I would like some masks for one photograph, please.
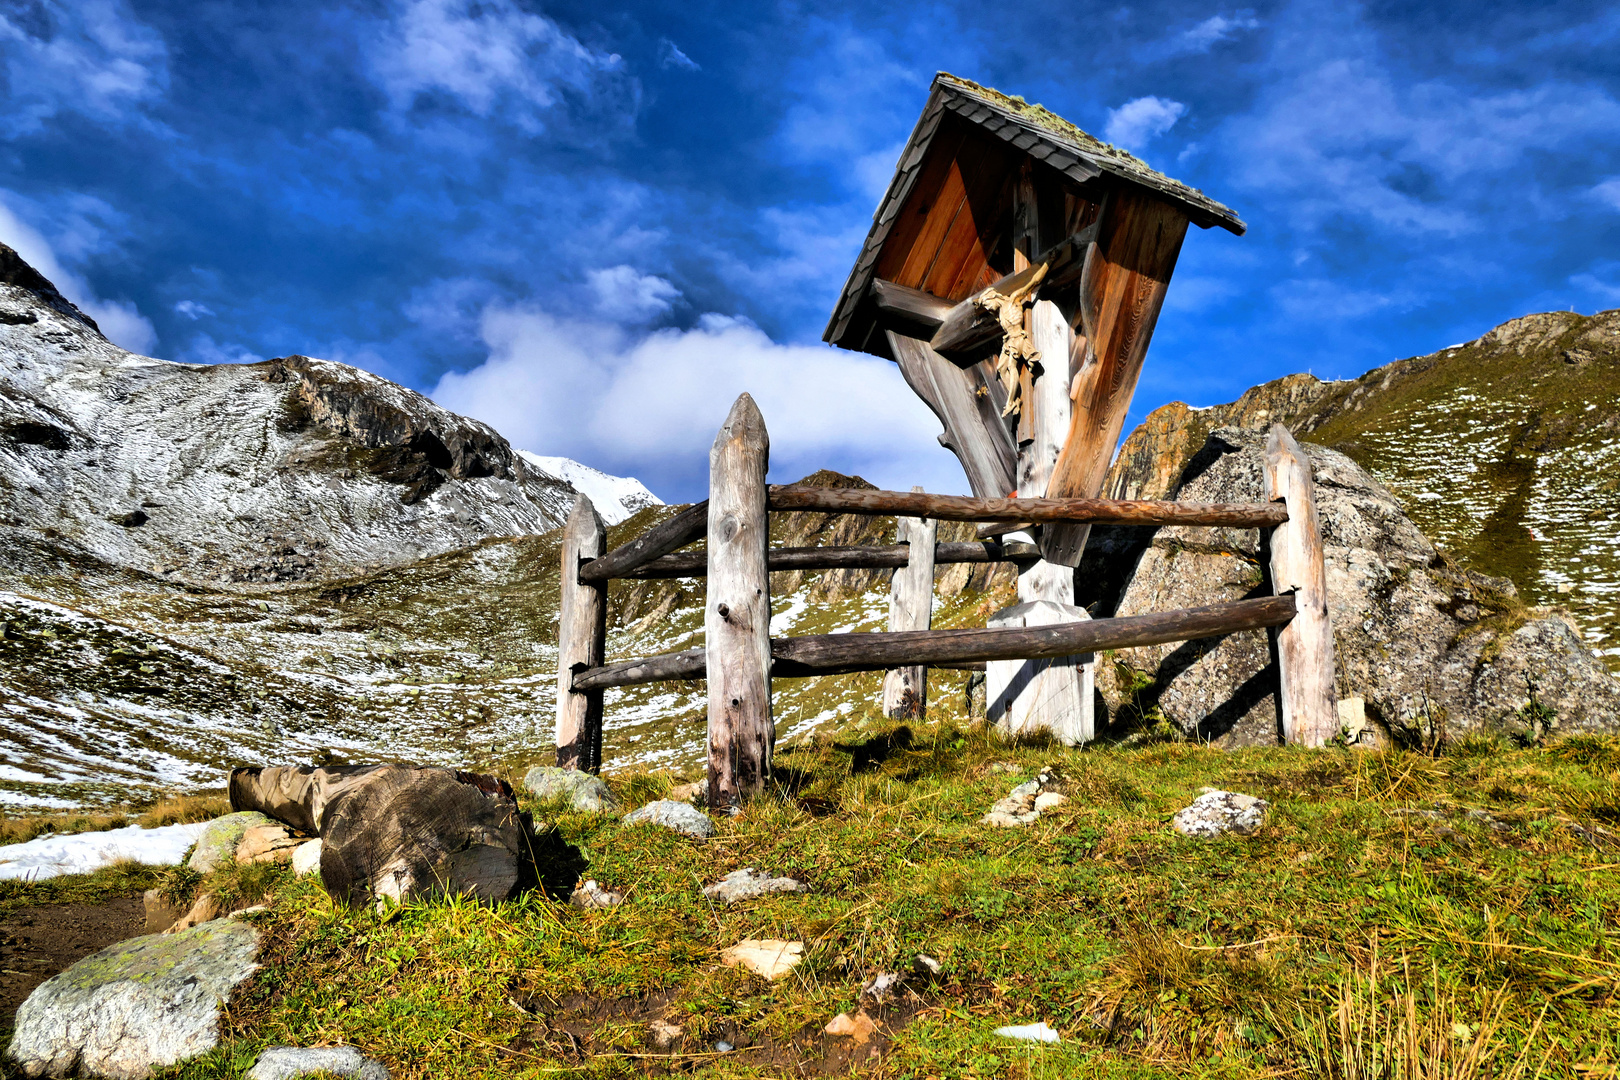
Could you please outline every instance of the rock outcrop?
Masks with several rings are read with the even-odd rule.
[[[249,364],[188,365],[138,356],[114,346],[44,278],[0,244],[0,536],[22,532],[28,542],[3,545],[11,570],[32,569],[27,558],[41,539],[71,556],[191,582],[284,582],[327,579],[415,561],[492,537],[544,533],[562,523],[576,493],[569,483],[530,464],[489,426],[442,409],[420,394],[351,366],[295,355]]]
[[[1163,498],[1212,431],[1227,426],[1260,429],[1279,421],[1299,437],[1343,452],[1394,493],[1423,534],[1470,569],[1511,580],[1527,603],[1565,607],[1579,624],[1584,639],[1613,669],[1620,670],[1620,550],[1612,543],[1620,509],[1620,309],[1584,317],[1569,311],[1528,315],[1497,327],[1479,338],[1429,355],[1394,361],[1352,380],[1324,381],[1299,373],[1253,387],[1233,403],[1196,409],[1175,401],[1156,410],[1125,440],[1108,478],[1106,494],[1119,498]]]
[[[1428,742],[1477,731],[1540,738],[1549,722],[1557,732],[1620,730],[1620,685],[1587,649],[1565,617],[1524,607],[1510,582],[1462,570],[1429,543],[1392,494],[1344,454],[1305,443],[1315,474],[1342,701],[1363,701],[1369,736]],[[1255,630],[1218,638],[1123,651],[1099,663],[1098,684],[1117,726],[1162,720],[1187,737],[1233,746],[1277,742],[1276,667],[1267,633]],[[1131,615],[1270,594],[1267,561],[1258,530],[1177,526],[1156,530],[1098,530],[1098,553],[1131,568],[1111,614]],[[1227,427],[1213,432],[1168,494],[1186,501],[1254,502],[1262,499],[1263,433]]]
[[[138,1080],[154,1069],[197,1057],[219,1044],[219,1010],[234,988],[257,969],[258,932],[241,921],[219,920],[173,934],[132,938],[87,957],[37,987],[16,1013],[16,1033],[6,1055],[28,1077],[86,1076],[120,1080]]]

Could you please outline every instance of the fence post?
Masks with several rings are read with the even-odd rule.
[[[1294,619],[1276,630],[1283,737],[1287,744],[1320,747],[1338,735],[1339,724],[1334,679],[1334,645],[1328,609],[1324,557],[1314,496],[1314,482],[1310,460],[1284,426],[1274,423],[1266,440],[1264,479],[1266,499],[1286,503],[1290,519],[1272,530],[1270,548],[1270,565],[1275,594],[1294,593],[1296,608]]]
[[[930,630],[937,523],[930,518],[897,517],[897,542],[909,544],[906,567],[896,569],[891,579],[891,598],[888,629],[892,631]],[[922,720],[926,715],[927,695],[927,666],[909,665],[885,672],[882,693],[883,714],[892,719]],[[922,492],[924,488],[914,487],[913,492]]]
[[[710,809],[727,810],[759,791],[770,774],[775,732],[771,709],[769,622],[771,615],[767,553],[769,539],[766,498],[769,440],[763,417],[747,393],[738,397],[711,448],[705,624],[708,694],[708,795]]]
[[[561,561],[557,675],[557,766],[600,772],[603,713],[603,690],[572,691],[572,678],[577,671],[602,665],[605,655],[606,581],[581,583],[578,574],[581,564],[604,554],[606,537],[604,524],[587,497],[579,494],[564,530]]]

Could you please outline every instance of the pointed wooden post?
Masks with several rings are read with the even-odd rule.
[[[745,393],[736,400],[712,447],[708,529],[708,573],[706,581],[705,638],[708,690],[708,788],[710,809],[727,810],[760,791],[770,774],[775,735],[771,707],[769,620],[771,616],[767,565],[768,529],[766,494],[769,442],[765,422],[751,397]]]
[[[601,689],[576,692],[571,687],[575,672],[603,664],[605,653],[606,581],[583,583],[579,580],[580,565],[604,554],[606,538],[605,526],[587,496],[578,496],[564,531],[561,560],[557,680],[557,766],[600,772],[604,693]]]
[[[897,520],[897,542],[909,544],[907,566],[895,570],[891,583],[891,598],[888,630],[893,631],[927,630],[931,628],[931,617],[937,522],[931,519],[901,516]],[[891,719],[921,720],[926,716],[927,668],[922,664],[890,669],[884,676],[882,696],[884,714]],[[914,486],[913,491],[921,492],[924,488]]]
[[[1266,499],[1286,503],[1290,519],[1273,530],[1270,543],[1270,565],[1275,594],[1293,593],[1296,605],[1295,618],[1276,630],[1283,737],[1287,744],[1320,747],[1338,735],[1339,725],[1334,679],[1335,667],[1334,645],[1328,609],[1324,557],[1314,496],[1314,480],[1309,458],[1284,426],[1274,423],[1267,436],[1264,474]]]

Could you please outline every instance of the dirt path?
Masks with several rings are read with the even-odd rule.
[[[142,933],[145,925],[144,904],[139,894],[95,904],[74,903],[25,907],[0,914],[0,1032],[10,1033],[16,1010],[37,985],[84,957],[114,943]]]

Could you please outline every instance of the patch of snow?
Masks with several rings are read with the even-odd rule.
[[[133,826],[98,832],[43,836],[24,843],[0,846],[0,879],[37,880],[61,875],[90,873],[123,860],[131,860],[148,865],[177,865],[205,827],[205,822],[190,824],[179,824],[150,829]]]
[[[619,524],[646,507],[665,504],[636,478],[614,476],[565,457],[542,456],[525,450],[517,451],[526,463],[553,479],[568,485],[589,498],[607,525]]]

